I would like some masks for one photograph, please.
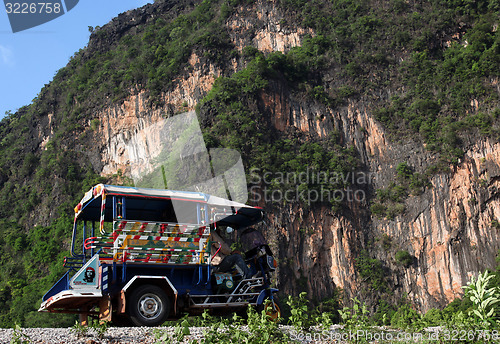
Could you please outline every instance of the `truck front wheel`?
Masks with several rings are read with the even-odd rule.
[[[130,320],[137,326],[157,326],[162,324],[168,317],[170,310],[170,302],[165,292],[159,287],[152,285],[143,285],[132,291],[128,300],[128,312],[130,316]]]
[[[282,315],[281,311],[281,307],[278,301],[275,296],[272,301],[268,298],[267,297],[263,304],[257,306],[257,311],[260,312],[265,311],[265,313],[270,321],[275,322],[279,321]]]

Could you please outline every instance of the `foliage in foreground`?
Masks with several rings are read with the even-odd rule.
[[[223,318],[217,319],[208,315],[207,310],[203,315],[202,325],[205,325],[203,336],[201,340],[193,340],[189,343],[218,344],[241,343],[253,344],[268,343],[286,344],[290,342],[289,337],[278,328],[278,323],[269,319],[264,310],[259,313],[255,311],[253,307],[248,307],[246,322],[235,313],[232,318]],[[191,334],[189,328],[190,324],[187,319],[182,319],[174,328],[173,334],[162,330],[155,330],[155,336],[159,343],[165,343],[170,344],[183,342],[185,337]]]
[[[83,339],[90,336],[93,336],[100,340],[102,340],[104,337],[109,325],[108,322],[102,322],[97,319],[90,319],[88,326],[82,326],[77,320],[71,329],[71,332],[79,339]]]
[[[271,321],[265,311],[259,313],[252,307],[248,307],[245,319],[235,314],[230,317],[211,317],[206,310],[201,317],[185,317],[175,323],[169,330],[157,329],[153,331],[157,343],[202,343],[206,344],[217,343],[225,344],[234,343],[256,344],[261,343],[288,343],[303,339],[313,338],[321,340],[326,339],[339,338],[348,342],[371,342],[373,338],[399,338],[422,341],[431,340],[456,340],[473,343],[489,342],[498,337],[499,324],[496,305],[500,299],[500,289],[494,283],[495,274],[484,272],[464,286],[465,296],[463,301],[452,303],[442,310],[432,309],[423,315],[418,314],[409,304],[402,304],[390,319],[391,326],[385,327],[375,326],[374,319],[369,317],[369,312],[366,303],[354,297],[351,308],[346,306],[339,310],[341,326],[332,327],[332,320],[336,316],[330,312],[318,312],[318,308],[312,309],[306,293],[302,293],[297,297],[288,296],[286,303],[289,307],[289,315],[276,321]],[[80,339],[92,336],[99,341],[103,339],[107,329],[107,324],[102,324],[97,320],[93,320],[87,328],[76,324],[71,329],[73,334]],[[23,333],[20,326],[16,325],[12,337],[11,343],[29,343],[32,339]],[[192,326],[203,327],[203,339],[190,339]],[[429,332],[425,329],[432,326],[440,326],[441,329]],[[280,327],[279,324],[290,325],[289,327]],[[382,340],[378,342],[391,342],[388,340]]]
[[[186,317],[177,322],[173,329],[168,331],[161,329],[154,331],[158,343],[186,343],[191,333],[190,327],[195,325],[204,327],[202,343],[286,343],[309,338],[322,340],[341,339],[350,342],[371,342],[376,338],[381,338],[380,342],[391,342],[391,339],[398,338],[404,341],[420,341],[418,342],[457,340],[461,342],[480,343],[500,339],[498,334],[499,324],[496,306],[500,296],[499,287],[490,285],[495,275],[485,272],[465,285],[465,300],[453,302],[442,310],[432,309],[422,316],[407,303],[403,303],[389,320],[385,313],[383,323],[390,322],[390,326],[380,327],[374,321],[374,317],[370,318],[367,304],[354,297],[351,308],[346,306],[337,310],[340,315],[340,326],[332,327],[333,314],[329,312],[318,313],[311,308],[305,292],[296,297],[288,297],[286,303],[290,308],[288,318],[278,320],[290,327],[278,327],[278,322],[270,321],[265,312],[257,313],[252,307],[248,308],[246,321],[235,314],[230,318],[211,317],[206,311],[201,318],[190,319]],[[440,325],[440,329],[429,330],[427,328]],[[197,342],[193,339],[190,343]]]
[[[17,324],[16,324],[11,337],[10,344],[26,344],[31,343],[31,338],[22,331],[21,327]]]
[[[479,274],[477,278],[472,277],[470,282],[464,287],[465,291],[465,296],[469,298],[473,303],[474,307],[470,315],[473,315],[477,324],[487,329],[494,327],[498,327],[499,323],[494,306],[496,304],[500,301],[500,290],[498,286],[490,287],[490,281],[495,277],[486,271],[482,274]]]

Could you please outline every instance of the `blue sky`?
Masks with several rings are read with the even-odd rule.
[[[102,26],[121,13],[153,2],[153,0],[80,0],[76,7],[62,16],[42,25],[13,34],[4,6],[0,3],[0,118],[4,117],[6,110],[14,112],[19,108],[30,103],[37,95],[43,86],[51,81],[58,70],[66,65],[73,54],[80,49],[86,46],[90,35],[88,27]]]

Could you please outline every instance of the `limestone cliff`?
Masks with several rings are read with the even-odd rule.
[[[383,262],[387,280],[395,300],[406,294],[418,310],[425,311],[432,307],[445,305],[462,294],[461,288],[471,276],[482,270],[495,267],[495,256],[500,247],[498,222],[500,218],[500,143],[486,138],[464,139],[464,155],[456,165],[450,165],[450,173],[436,173],[430,177],[430,184],[421,195],[405,198],[405,212],[391,219],[374,217],[370,211],[370,201],[374,198],[375,190],[387,187],[396,176],[396,166],[403,161],[422,173],[439,158],[428,150],[417,136],[403,140],[392,140],[386,128],[376,119],[374,112],[381,101],[389,99],[397,86],[379,90],[376,96],[361,96],[330,107],[314,99],[304,99],[304,93],[292,91],[285,82],[276,82],[257,94],[259,113],[268,119],[276,131],[281,132],[294,128],[314,139],[327,138],[333,131],[338,132],[343,145],[355,147],[360,160],[360,170],[368,179],[356,186],[366,197],[360,200],[348,201],[340,211],[332,211],[328,205],[318,203],[306,208],[299,201],[282,204],[260,202],[268,214],[266,233],[276,251],[279,262],[278,286],[286,294],[295,294],[302,290],[309,291],[311,298],[319,299],[333,295],[335,288],[342,288],[348,298],[358,295],[363,284],[355,263],[363,249]],[[231,57],[223,66],[211,61],[195,49],[189,54],[188,63],[168,88],[162,90],[159,105],[151,106],[148,91],[134,88],[125,99],[92,108],[83,122],[92,144],[81,142],[75,143],[100,174],[106,176],[122,171],[126,176],[129,172],[129,150],[131,137],[141,129],[167,116],[194,109],[208,93],[217,77],[232,74],[244,68],[247,62],[240,56]],[[253,46],[266,53],[280,51],[285,53],[302,44],[305,37],[315,36],[315,31],[291,22],[289,15],[276,1],[260,1],[250,4],[239,5],[224,23],[232,45],[240,52],[247,46]],[[84,56],[110,49],[110,41],[135,32],[140,25],[155,21],[157,13],[169,12],[173,16],[186,12],[195,5],[188,3],[162,1],[122,15],[109,24],[94,33]],[[43,150],[53,134],[53,114],[47,113],[37,128],[39,148]],[[395,262],[395,252],[405,249],[415,260],[408,267]],[[339,83],[335,70],[322,77],[325,89],[334,89]],[[378,240],[385,234],[391,239],[390,247],[383,248]]]

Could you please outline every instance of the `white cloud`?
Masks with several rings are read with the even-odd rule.
[[[12,50],[2,45],[0,45],[0,64],[4,64],[9,66],[13,66],[14,65],[14,61],[13,57],[14,55]]]

